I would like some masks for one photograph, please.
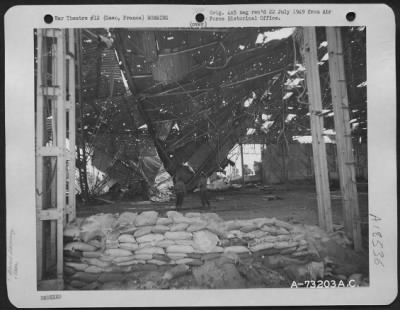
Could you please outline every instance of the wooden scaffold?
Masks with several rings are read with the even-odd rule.
[[[75,218],[75,55],[74,29],[37,29],[36,96],[36,189],[37,251],[37,278],[39,290],[58,290],[63,288],[63,227]]]

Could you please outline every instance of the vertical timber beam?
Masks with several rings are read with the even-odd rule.
[[[358,251],[362,249],[362,243],[359,212],[358,197],[356,183],[355,162],[351,137],[349,109],[349,102],[347,92],[347,88],[345,75],[341,31],[339,27],[327,27],[326,30],[328,44],[330,81],[333,107],[337,149],[339,173],[343,208],[344,225],[346,233],[353,238],[354,248]]]
[[[44,96],[41,87],[43,78],[42,74],[43,58],[42,60],[43,48],[43,33],[41,29],[37,29],[37,73],[36,77],[37,81],[36,112],[36,143],[35,147],[36,159],[36,242],[37,274],[37,281],[41,281],[43,272],[43,224],[40,218],[40,213],[42,209],[44,192],[43,183],[43,157],[38,155],[38,151],[43,145],[43,129],[44,131],[43,116]]]
[[[241,165],[242,181],[243,186],[245,183],[244,165],[244,158],[243,149],[243,145],[244,144],[240,143],[240,149]]]
[[[66,69],[65,57],[66,53],[65,30],[60,30],[57,34],[56,71],[57,77],[57,84],[60,90],[60,95],[56,98],[57,112],[57,146],[59,147],[60,151],[57,157],[57,227],[57,231],[55,236],[52,230],[52,237],[56,238],[57,256],[57,280],[63,281],[63,228],[66,193],[66,143],[66,79],[65,75]]]
[[[332,219],[330,193],[327,162],[326,149],[323,137],[323,119],[320,113],[322,109],[322,105],[319,70],[318,65],[316,32],[315,27],[304,27],[304,58],[306,70],[306,77],[308,93],[311,129],[314,166],[318,208],[318,212],[319,226],[327,232],[332,232]]]
[[[68,43],[66,56],[68,60],[69,71],[68,69],[69,75],[65,78],[69,79],[69,94],[67,94],[67,109],[69,114],[68,125],[68,137],[69,141],[68,154],[68,162],[69,160],[68,169],[68,188],[69,194],[68,205],[66,211],[68,218],[68,220],[64,222],[69,222],[76,218],[76,213],[75,190],[75,160],[76,152],[75,148],[76,142],[76,133],[75,126],[76,120],[75,111],[76,105],[75,100],[76,96],[75,73],[75,58],[76,60],[75,49],[76,41],[74,29],[66,29],[69,33],[69,39]]]

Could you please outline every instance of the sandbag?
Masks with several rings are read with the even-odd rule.
[[[249,242],[249,246],[255,246],[259,244],[266,243],[274,243],[277,239],[277,237],[268,235],[267,236],[260,238],[255,239]]]
[[[170,260],[168,256],[164,254],[165,255],[156,254],[151,255],[153,256],[153,259],[159,260],[167,262]]]
[[[85,271],[85,270],[89,265],[85,263],[66,262],[65,261],[65,266],[73,268],[78,271]]]
[[[95,239],[91,240],[87,243],[93,246],[98,249],[101,248],[102,245],[100,241]]]
[[[137,213],[129,212],[123,212],[118,218],[116,221],[115,226],[123,226],[127,224],[130,225],[134,224],[135,220],[137,216]]]
[[[99,259],[95,258],[84,258],[83,257],[82,262],[89,264],[87,265],[91,265],[103,268],[110,266],[112,264],[109,262],[103,261]]]
[[[67,262],[74,262],[79,263],[81,262],[81,258],[71,257],[64,257],[64,261]]]
[[[203,254],[201,258],[204,261],[213,260],[221,257],[221,253],[205,253],[207,254]]]
[[[136,243],[136,241],[134,237],[132,235],[128,234],[123,234],[118,237],[118,241],[121,243]]]
[[[99,258],[99,259],[105,262],[112,262],[115,257],[116,256],[104,255],[104,254],[100,257]]]
[[[193,260],[189,261],[187,261],[186,264],[190,266],[198,266],[203,265],[204,262],[200,259],[193,258],[189,258]],[[177,262],[181,262],[181,260],[177,260]]]
[[[93,252],[86,251],[82,252],[82,256],[86,258],[99,258],[102,254],[102,253],[98,251],[97,252]]]
[[[75,223],[69,223],[65,228],[63,232],[63,234],[65,237],[69,237],[75,239],[79,238],[80,233],[80,229],[78,225]]]
[[[293,253],[296,251],[297,246],[295,246],[291,247],[285,248],[280,251],[280,254],[285,255]]]
[[[249,251],[250,250],[246,247],[242,246],[229,246],[231,247],[227,247],[224,249],[224,253],[248,253]]]
[[[245,233],[248,233],[254,231],[258,229],[258,226],[257,225],[253,223],[250,223],[246,225],[241,227],[240,230],[241,231]]]
[[[134,251],[138,249],[139,247],[140,246],[136,243],[120,243],[119,246],[119,248],[130,251]]]
[[[168,226],[164,225],[157,225],[152,228],[152,233],[160,233],[162,234],[168,231],[170,231],[170,228]]]
[[[146,235],[142,235],[144,236],[137,237],[137,242],[141,243],[150,242],[155,242],[153,243],[160,241],[164,239],[164,235],[160,234],[148,234]]]
[[[122,267],[132,266],[133,265],[144,264],[147,262],[144,260],[130,259],[132,260],[116,263],[117,266]]]
[[[114,256],[128,256],[132,255],[132,252],[128,250],[122,249],[106,249],[104,253],[105,255]]]
[[[172,245],[168,247],[167,248],[167,252],[170,253],[193,253],[194,251],[193,247],[188,245]]]
[[[277,242],[286,241],[292,240],[292,237],[289,235],[278,235],[277,234],[276,239]]]
[[[221,225],[216,222],[209,222],[206,228],[209,231],[217,235],[218,237],[225,238],[227,237],[227,231],[223,230],[221,227]]]
[[[72,287],[80,289],[80,288],[84,287],[87,283],[83,281],[77,280],[72,280],[70,283],[70,284]]]
[[[297,246],[297,242],[289,241],[279,241],[274,243],[274,248],[279,249],[289,248],[295,246]]]
[[[155,246],[155,243],[151,242],[146,242],[142,243],[139,243],[138,245],[138,249],[146,248]]]
[[[220,247],[221,246],[216,246],[212,248],[210,252],[215,253],[222,253],[224,252],[224,248]]]
[[[194,246],[194,244],[193,240],[183,239],[177,239],[179,240],[174,240],[174,243],[177,245],[185,245]]]
[[[135,253],[136,254],[165,254],[163,248],[159,247],[147,247],[149,248],[144,248],[136,250]]]
[[[153,227],[151,226],[147,226],[139,228],[134,232],[134,237],[137,238],[151,233]]]
[[[102,273],[104,271],[103,268],[102,268],[95,266],[88,266],[84,271],[87,273],[97,273],[95,274]]]
[[[97,280],[99,276],[98,274],[93,273],[81,272],[81,271],[76,273],[70,278],[73,279],[74,279],[88,283],[89,282],[93,282]]]
[[[197,253],[193,252],[195,253],[188,253],[187,252],[186,257],[191,258],[197,259],[201,259],[202,255],[203,254]]]
[[[80,259],[82,256],[82,251],[77,250],[73,251],[65,250],[63,252],[64,254],[64,258],[68,257],[69,258],[75,258]]]
[[[251,221],[259,227],[259,228],[265,225],[272,226],[275,224],[276,220],[275,218],[256,218],[258,219],[254,219]]]
[[[262,250],[269,249],[274,247],[274,243],[270,242],[266,242],[258,244],[257,244],[253,246],[251,246],[249,247],[250,251],[255,252]]]
[[[205,222],[201,223],[192,224],[188,227],[187,227],[186,231],[190,232],[194,232],[202,230],[206,228],[207,224],[208,223]]]
[[[238,238],[242,239],[244,237],[245,233],[239,230],[232,230],[227,233],[226,238],[230,239],[233,238]]]
[[[202,231],[194,232],[193,235],[194,247],[199,250],[206,252],[210,252],[217,244],[219,240],[219,239],[216,234],[206,230]]]
[[[260,227],[261,230],[269,233],[275,235],[277,234],[277,229],[275,227],[267,225],[262,225],[264,226]]]
[[[288,230],[282,227],[277,227],[276,232],[277,235],[283,235],[281,234],[285,235],[289,235],[290,233]]]
[[[164,236],[165,236],[165,239],[175,240],[182,239],[192,239],[193,236],[192,233],[181,231],[174,232],[170,231],[171,232],[166,232]]]
[[[185,215],[185,217],[190,218],[197,218],[201,217],[201,213],[197,212],[187,212]]]
[[[73,251],[77,250],[90,252],[96,250],[96,247],[93,246],[89,244],[81,242],[73,242],[69,243],[64,246],[64,250]]]
[[[115,257],[112,262],[114,263],[118,263],[127,261],[135,259],[135,256],[133,255],[129,255],[131,256],[123,256]]]
[[[225,224],[225,229],[229,231],[234,230],[241,230],[239,229],[243,226],[242,225],[239,221],[233,220],[229,221],[227,221],[223,224]]]
[[[104,237],[104,233],[102,230],[98,229],[95,230],[87,231],[86,230],[82,230],[80,233],[79,237],[82,241],[87,243],[88,242],[93,239],[97,238],[101,238]]]
[[[167,280],[171,280],[178,277],[183,275],[189,272],[190,269],[189,266],[182,264],[180,264],[166,271],[162,278],[162,279]]]
[[[64,274],[67,276],[71,276],[76,273],[76,270],[70,267],[64,266],[63,269]]]
[[[294,228],[292,224],[279,220],[276,219],[275,221],[275,225],[283,228],[289,231],[293,230],[293,228]]]
[[[133,234],[138,228],[136,226],[130,225],[126,225],[128,226],[124,226],[120,228],[119,229],[120,234]]]
[[[152,255],[152,254],[145,253],[141,254],[139,254],[135,253],[134,258],[134,259],[139,260],[149,260],[153,258]]]
[[[158,212],[154,211],[145,211],[143,212],[135,218],[135,220],[134,224],[139,227],[144,226],[155,225],[157,221],[158,216]]]
[[[168,253],[167,251],[167,255],[170,259],[175,260],[187,257],[187,254],[185,253]]]
[[[195,260],[191,258],[183,258],[181,259],[175,261],[175,262],[177,265],[186,264],[192,263]]]
[[[261,238],[269,234],[266,232],[258,229],[244,234],[243,237],[243,238],[250,239],[254,239]]]
[[[167,262],[160,260],[154,259],[150,259],[152,260],[148,260],[147,263],[152,264],[158,265],[159,266],[167,264]]]
[[[175,243],[175,241],[173,240],[166,239],[162,240],[156,243],[156,246],[165,248],[171,245],[174,245]]]
[[[182,231],[186,230],[186,228],[190,225],[187,223],[177,223],[179,224],[175,224],[171,225],[169,231],[174,232],[178,231]]]
[[[100,213],[101,214],[94,215],[89,217],[85,219],[81,226],[81,230],[84,231],[92,231],[98,229],[104,231],[112,229],[113,226],[116,221],[116,219],[114,215],[110,214],[106,214]]]
[[[219,223],[223,222],[223,219],[218,216],[218,214],[214,213],[202,213],[201,215],[201,219],[207,222],[215,222]]]
[[[173,223],[173,220],[169,218],[158,218],[156,222],[156,225],[165,225],[165,226],[169,225]]]

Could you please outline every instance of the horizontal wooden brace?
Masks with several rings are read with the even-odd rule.
[[[61,89],[57,86],[40,86],[38,89],[38,95],[47,96],[60,96],[61,94]]]
[[[43,221],[46,220],[61,220],[63,219],[63,215],[62,210],[61,210],[54,208],[55,209],[40,210],[39,213],[39,220]]]
[[[63,148],[57,147],[38,147],[37,152],[37,156],[43,156],[41,157],[48,156],[54,156],[59,157],[63,155]]]

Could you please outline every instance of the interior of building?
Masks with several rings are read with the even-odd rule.
[[[290,287],[294,280],[330,280],[362,286],[369,285],[368,263],[368,202],[366,36],[366,27],[266,27],[260,28],[148,29],[36,29],[35,34],[35,70],[37,257],[38,290],[187,289]]]

